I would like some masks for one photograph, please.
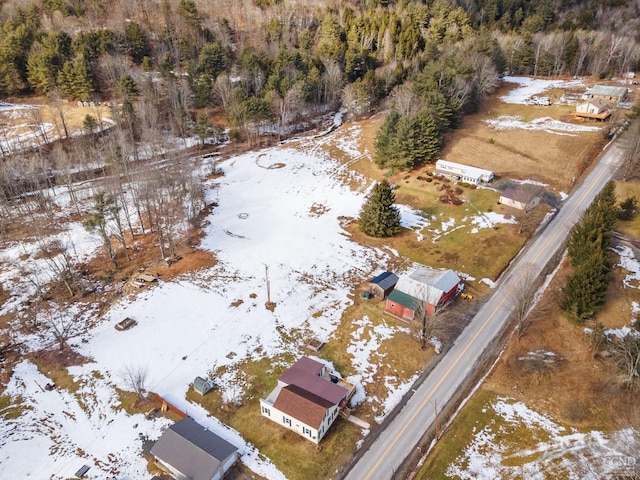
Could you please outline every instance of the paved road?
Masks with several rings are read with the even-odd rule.
[[[432,372],[408,401],[404,407],[347,474],[344,480],[388,480],[399,467],[407,456],[414,451],[424,433],[434,423],[436,401],[439,410],[450,401],[453,395],[466,378],[472,373],[475,364],[490,343],[504,327],[513,308],[509,299],[509,290],[530,275],[538,276],[556,253],[562,248],[571,228],[603,187],[612,177],[616,169],[622,162],[623,151],[616,141],[564,205],[554,219],[529,247],[522,251],[501,279],[497,288]]]

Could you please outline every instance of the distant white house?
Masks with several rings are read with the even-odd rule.
[[[520,189],[513,188],[509,188],[502,193],[499,199],[499,203],[520,210],[529,210],[536,207],[540,202],[540,195],[533,195]]]
[[[610,116],[611,114],[609,101],[602,98],[595,98],[580,102],[576,106],[576,116],[580,117],[604,120]]]
[[[466,182],[472,184],[487,183],[492,181],[494,177],[494,173],[492,171],[440,159],[436,161],[435,173],[441,175],[442,175],[457,181]]]
[[[281,376],[276,387],[267,398],[260,400],[261,414],[276,423],[297,433],[307,439],[318,444],[339,415],[346,407],[348,401],[355,391],[355,386],[331,373],[324,364],[308,357],[302,357]]]

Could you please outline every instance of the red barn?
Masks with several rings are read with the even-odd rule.
[[[426,311],[429,316],[433,315],[436,309],[445,305],[454,297],[458,290],[461,280],[452,270],[438,270],[421,266],[411,273],[400,276],[395,288],[387,298],[386,311],[398,317],[408,320],[413,320],[416,311],[422,304],[426,303]]]

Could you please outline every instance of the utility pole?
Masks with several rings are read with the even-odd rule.
[[[269,304],[271,303],[270,298],[270,285],[268,273],[268,268],[269,268],[266,264],[265,267],[265,277],[266,281],[267,297],[267,303]]]
[[[265,305],[267,309],[271,309],[273,308],[273,304],[271,303],[270,294],[270,284],[268,272],[268,265],[265,264],[265,278],[267,294],[267,301]]]

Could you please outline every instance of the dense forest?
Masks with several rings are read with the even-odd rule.
[[[481,100],[498,86],[502,74],[553,76],[591,75],[605,80],[637,69],[640,58],[640,3],[622,0],[562,1],[499,0],[419,1],[352,0],[321,2],[310,0],[141,0],[136,2],[117,0],[0,0],[0,100],[42,95],[59,113],[64,138],[69,136],[63,110],[64,103],[81,101],[108,107],[113,124],[107,129],[99,115],[87,115],[83,123],[87,134],[75,142],[50,142],[42,129],[43,148],[1,149],[0,182],[2,188],[0,234],[30,212],[27,206],[15,207],[13,200],[52,185],[65,185],[73,197],[73,183],[95,170],[96,159],[118,179],[95,198],[94,229],[134,202],[136,212],[126,212],[124,225],[118,224],[121,240],[134,215],[158,235],[163,255],[172,250],[172,225],[195,218],[204,204],[200,183],[177,162],[153,175],[133,171],[132,164],[139,159],[161,156],[170,148],[167,133],[179,138],[195,136],[211,144],[225,140],[252,145],[281,138],[313,125],[314,119],[340,108],[355,117],[390,110],[375,140],[375,160],[383,169],[407,170],[437,157],[446,132],[459,126],[465,113],[473,112]],[[171,205],[163,198],[169,188],[189,200],[188,205]],[[38,209],[46,211],[46,198],[38,196]],[[126,191],[122,185],[134,180],[136,186]],[[31,112],[35,126],[43,121]]]

